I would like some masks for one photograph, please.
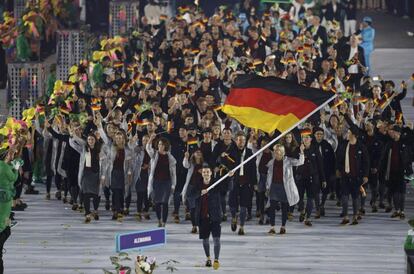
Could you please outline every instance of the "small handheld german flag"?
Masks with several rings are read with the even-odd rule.
[[[130,64],[132,65],[128,65],[127,70],[131,72],[132,72],[136,69],[134,68],[137,68],[137,64]]]
[[[128,89],[129,88],[129,84],[130,83],[126,82],[125,83],[124,82],[120,88],[120,91],[124,91]]]
[[[324,80],[323,84],[326,85],[328,85],[330,83],[334,80],[334,77],[331,75],[330,75]]]
[[[339,99],[334,105],[333,104],[331,108],[335,108],[338,107],[346,101],[343,99]]]
[[[68,115],[69,115],[70,111],[66,106],[61,106],[59,109],[61,113]]]
[[[292,56],[287,59],[287,63],[290,64],[296,63],[296,61],[294,57]]]
[[[189,137],[187,141],[187,145],[190,146],[190,145],[194,145],[198,144],[198,140],[197,137]]]
[[[259,59],[255,59],[253,63],[254,66],[258,66],[263,64],[263,62]]]
[[[180,6],[179,8],[178,6],[178,11],[182,14],[183,14],[189,11],[190,10],[188,6]]]
[[[376,105],[382,109],[386,105],[387,101],[387,100],[385,97],[381,99],[375,99],[374,101],[375,105]]]
[[[312,130],[309,128],[306,128],[302,129],[300,133],[301,133],[301,137],[303,138],[305,137],[312,136]]]
[[[392,96],[394,92],[392,91],[388,92],[386,92],[384,93],[384,97],[387,99],[391,97]]]
[[[242,39],[238,39],[235,41],[235,45],[238,46],[242,46],[244,44],[244,40]]]
[[[162,76],[161,73],[157,72],[156,71],[155,76],[156,81],[160,81]]]
[[[142,84],[146,87],[152,83],[147,79],[145,78],[140,78],[139,82],[141,83],[139,84]]]
[[[124,65],[122,61],[114,61],[113,64],[114,69],[115,68],[120,68],[124,66],[122,65]]]
[[[397,112],[395,116],[395,120],[397,123],[401,123],[402,122],[403,114],[402,112]]]
[[[101,106],[97,104],[93,104],[91,107],[91,108],[93,111],[97,111],[101,110]]]
[[[167,131],[168,133],[172,133],[173,129],[173,122],[170,120],[168,120],[167,123]]]
[[[186,74],[192,73],[191,72],[191,68],[189,65],[187,68],[186,66],[183,70],[183,73]]]
[[[144,120],[137,118],[136,123],[137,125],[142,126],[148,125],[150,123],[146,120]]]
[[[360,96],[355,100],[359,103],[364,103],[368,102],[369,99],[366,97]]]
[[[91,101],[93,105],[94,104],[97,104],[102,100],[98,97],[93,97]]]
[[[205,64],[206,68],[208,68],[214,65],[213,59],[212,61],[211,59]]]
[[[138,81],[140,76],[140,75],[138,72],[134,74],[133,79],[134,81]]]
[[[191,51],[191,53],[194,55],[196,55],[201,51],[197,48],[193,48]]]
[[[186,94],[190,94],[191,93],[191,89],[189,88],[185,88],[181,91]]]
[[[171,80],[169,82],[168,80],[167,87],[170,87],[175,89],[177,85],[177,83],[175,81]]]

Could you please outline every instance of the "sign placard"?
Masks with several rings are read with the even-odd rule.
[[[120,252],[134,249],[141,250],[139,249],[151,248],[157,246],[166,245],[166,232],[165,228],[160,228],[158,229],[134,232],[118,234],[116,237],[116,252]]]

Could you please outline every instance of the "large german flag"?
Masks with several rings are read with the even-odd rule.
[[[271,132],[275,130],[283,132],[288,130],[299,121],[307,116],[323,104],[333,99],[336,95],[330,92],[299,85],[290,81],[275,77],[263,77],[256,75],[251,74],[238,76],[230,92],[222,109],[227,115],[234,118],[244,125],[251,128],[260,129],[266,132]]]

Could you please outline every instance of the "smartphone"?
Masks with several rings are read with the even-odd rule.
[[[375,76],[371,79],[373,79],[373,81],[379,81],[379,79],[380,81],[379,76]]]

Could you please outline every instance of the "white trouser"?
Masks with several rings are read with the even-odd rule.
[[[344,36],[347,37],[348,37],[356,32],[356,27],[357,21],[355,20],[346,20],[345,18],[344,23]]]

